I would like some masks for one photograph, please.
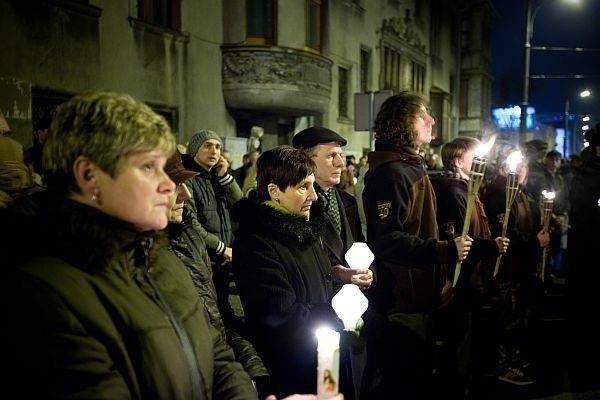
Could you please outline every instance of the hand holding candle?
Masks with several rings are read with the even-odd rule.
[[[345,283],[351,283],[357,285],[360,289],[365,290],[369,288],[373,281],[373,272],[369,268],[375,257],[365,242],[355,242],[345,254],[345,258],[350,268],[339,265],[333,267],[335,274]]]

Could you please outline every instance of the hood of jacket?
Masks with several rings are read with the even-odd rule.
[[[424,159],[413,150],[407,147],[402,148],[393,150],[391,149],[385,149],[373,151],[368,153],[369,165],[369,171],[371,172],[381,165],[393,161],[398,161],[416,166],[425,166]]]

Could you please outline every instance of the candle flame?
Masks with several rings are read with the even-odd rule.
[[[543,196],[545,200],[551,200],[555,199],[556,193],[552,191],[548,191],[544,190],[542,192],[542,196]]]
[[[315,333],[317,337],[318,343],[318,348],[328,349],[339,348],[339,342],[340,334],[332,329],[327,327],[318,327]]]
[[[479,158],[483,158],[489,151],[495,142],[496,138],[496,135],[492,135],[488,141],[488,142],[480,144],[475,151],[475,157]]]
[[[521,151],[516,150],[518,151],[514,151],[507,157],[506,162],[509,168],[510,172],[515,173],[517,168],[517,165],[522,162],[523,158]]]

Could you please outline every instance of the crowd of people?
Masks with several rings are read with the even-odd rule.
[[[590,295],[600,273],[583,260],[600,227],[600,133],[588,133],[590,146],[581,153],[581,166],[559,169],[561,155],[536,139],[525,144],[517,175],[518,189],[507,213],[506,188],[509,171],[503,154],[474,196],[469,191],[479,139],[459,136],[441,147],[442,172],[433,176],[422,153],[433,138],[434,119],[423,96],[407,91],[391,96],[382,104],[374,123],[375,149],[357,162],[343,154],[347,139],[329,128],[313,126],[294,134],[292,143],[262,150],[257,133],[242,166],[234,171],[219,133],[205,129],[195,132],[185,146],[177,145],[167,121],[146,105],[126,94],[101,91],[80,94],[58,107],[54,115],[35,123],[35,145],[27,150],[6,135],[11,129],[0,114],[0,218],[4,224],[0,238],[3,266],[4,359],[10,367],[5,374],[6,387],[25,397],[59,398],[264,399],[316,399],[317,383],[326,379],[329,391],[318,398],[352,399],[481,399],[495,380],[525,386],[535,381],[540,298],[556,276],[567,276],[572,321],[582,336],[573,347],[585,364],[578,364],[583,381],[592,382],[599,371],[593,361],[600,353],[587,322],[599,300]],[[356,285],[370,302],[357,329],[347,331],[332,305],[332,297],[345,285]],[[316,328],[326,326],[340,333],[339,376],[318,377]],[[345,255],[355,242],[366,242],[375,256],[371,265],[350,265]],[[546,227],[540,217],[541,190],[556,192],[551,223]],[[548,269],[539,268],[545,255]]]

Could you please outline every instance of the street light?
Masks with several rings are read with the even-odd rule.
[[[570,110],[570,97],[567,95],[565,102],[564,126],[564,130],[563,153],[563,157],[567,157],[567,142],[570,138],[571,148],[573,148],[575,144],[575,139],[574,135],[568,135],[568,125]],[[585,98],[591,96],[591,90],[586,89],[579,93],[579,97]]]
[[[523,86],[523,94],[521,106],[521,111],[519,137],[519,143],[522,147],[526,141],[527,125],[527,110],[529,103],[529,98],[530,62],[531,44],[531,40],[533,36],[533,28],[535,19],[541,7],[549,2],[551,0],[541,0],[533,9],[533,0],[528,0],[527,9],[526,28],[526,32],[524,48],[524,63]],[[570,3],[576,3],[578,0],[569,0]]]

